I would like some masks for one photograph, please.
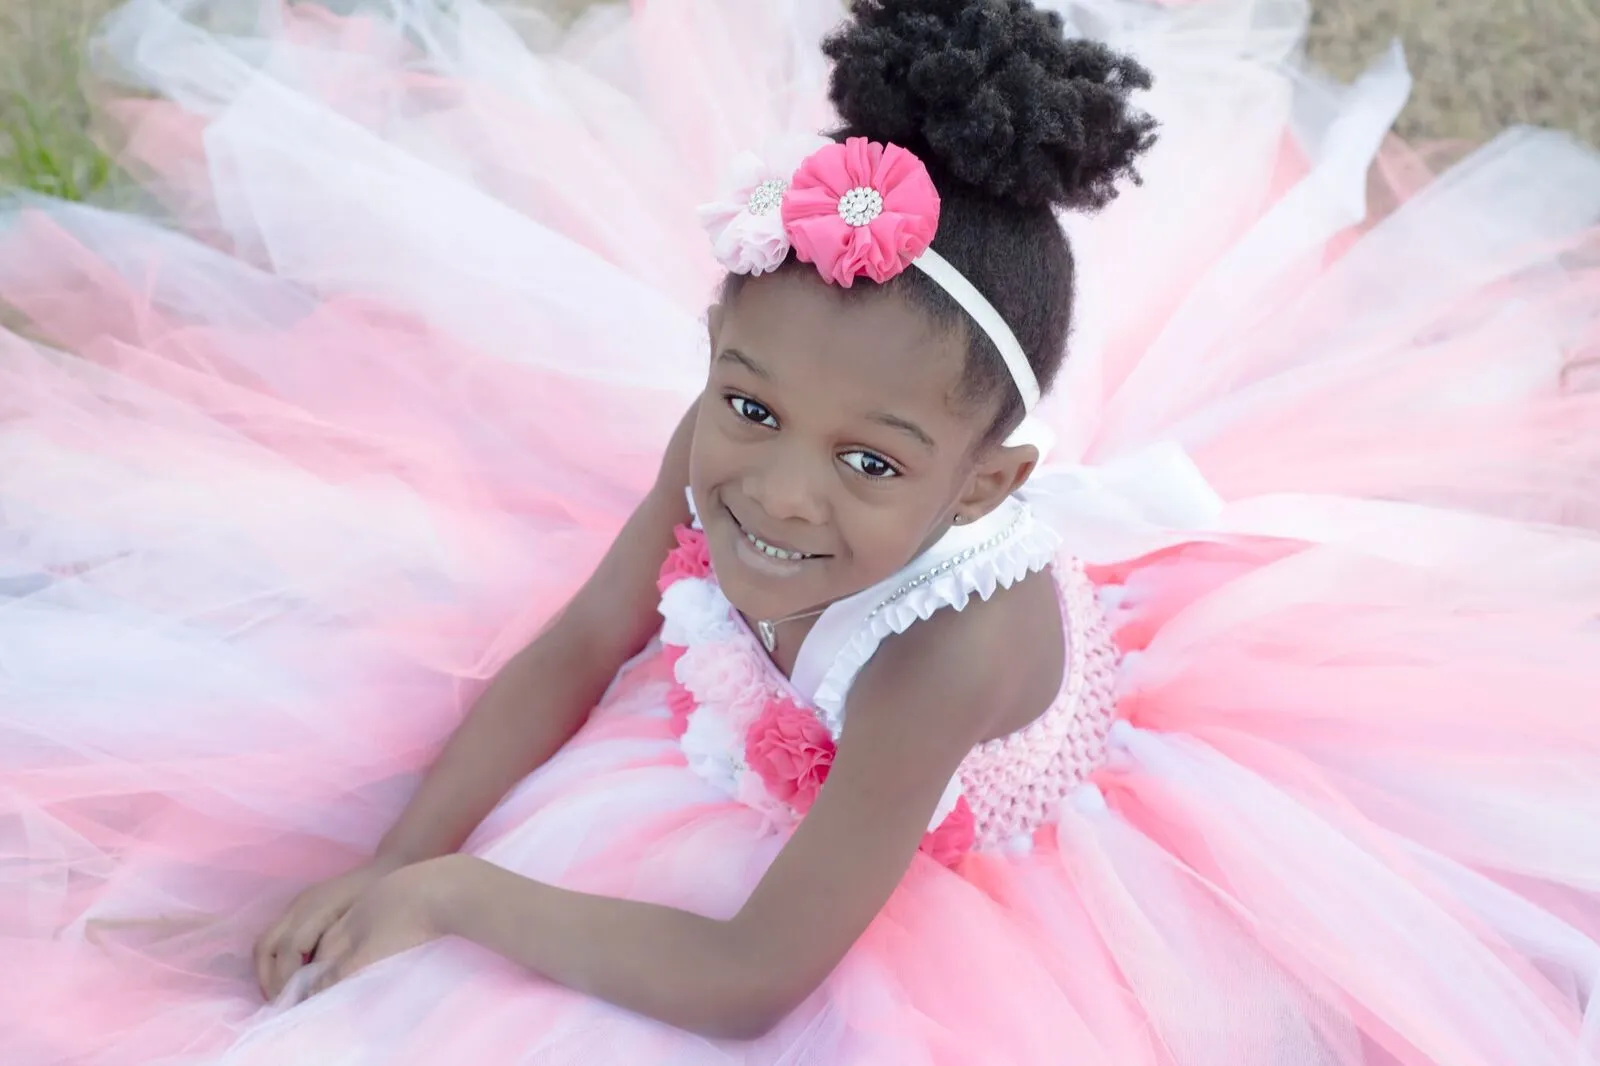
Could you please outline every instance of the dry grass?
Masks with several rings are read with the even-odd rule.
[[[1600,142],[1600,0],[1318,0],[1311,45],[1312,56],[1339,75],[1351,76],[1397,35],[1404,41],[1418,83],[1414,97],[1401,122],[1402,135],[1482,141],[1513,121],[1565,128],[1598,145]],[[83,44],[97,17],[116,0],[0,0],[0,186],[17,185],[72,199],[99,198],[115,185],[117,172],[87,134],[88,109],[81,90]]]
[[[1310,46],[1312,57],[1337,74],[1350,77],[1395,37],[1402,39],[1416,82],[1416,92],[1398,127],[1403,137],[1485,140],[1509,124],[1526,123],[1565,129],[1600,147],[1600,0],[1315,0],[1315,17]]]

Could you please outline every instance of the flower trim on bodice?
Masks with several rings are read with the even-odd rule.
[[[677,544],[662,566],[660,579],[663,653],[674,677],[667,700],[671,720],[689,766],[706,781],[782,826],[792,826],[810,809],[830,770],[842,728],[847,692],[880,643],[944,607],[962,610],[974,594],[982,599],[1052,565],[1069,652],[1060,695],[1045,712],[1017,732],[980,745],[965,758],[936,811],[921,849],[949,865],[975,847],[1028,848],[1037,829],[1051,822],[1063,799],[1103,764],[1115,711],[1116,651],[1093,585],[1079,562],[1060,557],[1056,534],[1034,521],[1025,503],[1013,502],[980,537],[933,552],[896,579],[838,605],[841,640],[801,648],[830,657],[814,675],[815,693],[781,675],[717,585],[703,533],[687,526],[676,530]]]
[[[809,810],[826,779],[836,752],[835,738],[814,711],[802,706],[721,592],[712,575],[704,534],[687,527],[676,530],[677,545],[664,563],[660,575],[663,653],[674,675],[668,698],[669,715],[689,766],[703,779],[782,826],[793,826]],[[951,865],[973,846],[975,824],[970,806],[959,799],[924,837],[920,849],[941,862]]]

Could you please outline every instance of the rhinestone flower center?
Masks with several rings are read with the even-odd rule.
[[[748,213],[755,215],[769,214],[780,206],[789,182],[781,178],[773,178],[764,181],[755,187],[750,196],[747,206]]]
[[[850,189],[841,197],[838,207],[838,213],[847,224],[853,227],[861,227],[867,225],[882,213],[884,205],[882,195],[875,189],[863,186]]]

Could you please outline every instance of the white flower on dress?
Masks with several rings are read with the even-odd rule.
[[[743,767],[737,775],[735,798],[742,804],[755,810],[766,818],[768,826],[775,829],[792,828],[798,824],[799,817],[792,807],[776,798],[770,791],[761,775],[748,767]]]
[[[817,149],[831,143],[825,138],[807,135],[782,138],[761,155],[748,151],[740,153],[731,163],[718,200],[702,205],[696,212],[710,239],[716,259],[732,273],[759,275],[777,269],[789,254],[790,242],[782,221],[781,198],[798,166]]]
[[[720,707],[702,705],[689,717],[687,729],[679,742],[690,767],[696,774],[731,797],[740,795],[739,779],[745,768],[743,757],[743,735]]]
[[[739,629],[733,619],[731,606],[712,580],[689,578],[675,582],[663,592],[659,609],[664,619],[661,638],[664,643],[686,647],[709,641],[716,642],[730,640],[738,635]]]

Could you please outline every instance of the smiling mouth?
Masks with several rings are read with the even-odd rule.
[[[747,530],[731,512],[729,512],[741,534],[754,550],[772,559],[789,562],[798,562],[827,557],[825,555],[802,552],[772,544]]]
[[[787,561],[801,561],[818,558],[817,555],[787,550],[768,543],[755,535],[741,529],[747,541],[757,550],[772,558]]]

